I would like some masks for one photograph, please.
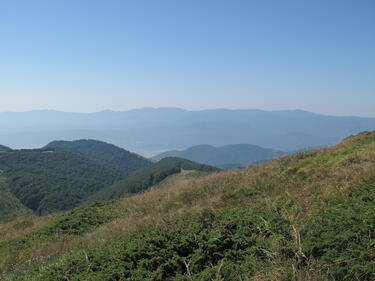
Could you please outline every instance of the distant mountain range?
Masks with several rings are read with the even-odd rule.
[[[15,148],[33,148],[40,147],[54,140],[99,139],[148,156],[160,151],[179,149],[201,144],[208,144],[216,146],[221,146],[229,144],[248,143],[279,150],[288,151],[333,144],[346,136],[366,130],[375,130],[375,118],[363,118],[350,116],[342,117],[321,115],[299,110],[272,111],[254,110],[232,110],[224,109],[191,111],[175,108],[145,108],[136,110],[122,111],[105,111],[94,113],[69,113],[50,110],[14,113],[10,112],[0,113],[0,143]]]
[[[167,151],[151,158],[155,160],[160,160],[166,157],[179,157],[191,160],[200,163],[215,166],[224,169],[232,168],[263,161],[270,160],[281,155],[285,154],[284,152],[277,150],[263,148],[256,145],[244,144],[235,144],[233,145],[227,145],[219,147],[215,147],[210,145],[200,145],[191,147],[181,151],[177,150]]]

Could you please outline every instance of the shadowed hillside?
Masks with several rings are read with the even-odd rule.
[[[375,277],[374,250],[375,232],[375,132],[365,132],[347,138],[336,146],[303,152],[277,159],[269,162],[232,171],[214,173],[204,177],[153,189],[149,192],[115,201],[97,202],[49,217],[34,219],[23,219],[0,225],[0,270],[5,280],[216,280],[288,281],[293,280],[319,281],[324,280],[355,280],[372,281]]]

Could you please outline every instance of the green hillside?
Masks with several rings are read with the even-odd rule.
[[[211,173],[206,171],[192,170],[188,170],[180,169],[182,170],[178,173],[173,174],[169,176],[163,180],[152,186],[151,188],[162,188],[175,187],[178,185],[183,185],[187,183],[193,179],[196,179],[205,176],[206,176]]]
[[[174,174],[180,173],[181,169],[188,170],[193,170],[205,172],[213,172],[219,170],[210,166],[196,163],[185,159],[169,157],[171,158],[166,158],[128,177],[123,180],[117,182],[110,186],[99,191],[91,196],[88,201],[117,199],[129,195],[143,192],[162,181],[168,177]]]
[[[152,163],[151,161],[136,154],[123,149],[111,144],[106,143],[101,141],[93,140],[77,140],[75,141],[54,141],[48,144],[45,148],[69,148],[79,152],[91,159],[96,161],[108,167],[108,168],[115,169],[126,175],[151,165]]]
[[[346,139],[336,146],[294,154],[265,163],[236,170],[216,173],[200,178],[195,178],[180,184],[152,189],[148,192],[115,201],[97,202],[28,223],[27,219],[19,220],[0,226],[0,276],[5,280],[161,280],[241,280],[264,281],[326,281],[349,280],[374,281],[375,275],[375,132],[365,132]]]
[[[14,219],[18,217],[32,216],[32,211],[22,204],[6,187],[6,179],[0,174],[0,222],[2,222]]]
[[[5,184],[8,191],[15,195],[23,205],[32,210],[39,215],[72,208],[78,205],[91,194],[111,184],[116,180],[121,178],[120,173],[115,172],[87,158],[81,154],[68,149],[51,149],[47,150],[17,150],[0,154],[0,167],[6,180]]]
[[[8,152],[12,150],[10,148],[3,145],[0,145],[0,152],[5,152],[3,151]]]
[[[181,151],[176,150],[165,152],[152,158],[155,160],[159,160],[168,157],[179,157],[200,163],[226,169],[236,168],[254,163],[267,161],[285,154],[284,152],[278,150],[262,148],[261,146],[246,144],[235,144],[231,145],[227,145],[219,147],[215,147],[210,145],[200,145],[191,147]]]

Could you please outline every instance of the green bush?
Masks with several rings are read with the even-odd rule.
[[[333,280],[353,280],[370,281],[375,280],[375,177],[372,177],[365,183],[354,189],[350,192],[349,196],[336,197],[328,203],[328,206],[315,215],[306,226],[304,237],[305,243],[306,253],[313,258],[316,259],[321,266]]]
[[[30,232],[25,235],[4,241],[0,243],[0,250],[5,247],[9,252],[14,251],[19,251],[22,249],[26,249],[31,246],[46,243],[60,239],[66,239],[70,236],[77,236],[92,230],[102,224],[110,221],[116,218],[119,215],[113,211],[117,202],[113,201],[109,201],[105,202],[97,202],[68,211],[63,213],[57,214],[49,224],[43,227]],[[24,227],[21,225],[15,225],[15,227]]]
[[[225,280],[232,280],[236,276],[249,277],[263,264],[271,261],[276,255],[287,256],[293,251],[287,222],[274,212],[249,209],[234,209],[216,213],[210,210],[204,210],[197,216],[151,230],[134,234],[88,252],[80,251],[66,256],[46,268],[36,279],[43,280],[166,280],[210,280],[216,278],[218,274]]]

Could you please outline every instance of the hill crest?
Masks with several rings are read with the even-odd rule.
[[[115,169],[120,172],[125,176],[145,167],[151,165],[151,161],[139,155],[126,150],[109,143],[101,141],[90,139],[80,139],[82,140],[66,141],[53,141],[44,147],[47,149],[50,148],[67,148],[72,149],[101,164],[113,169]]]

